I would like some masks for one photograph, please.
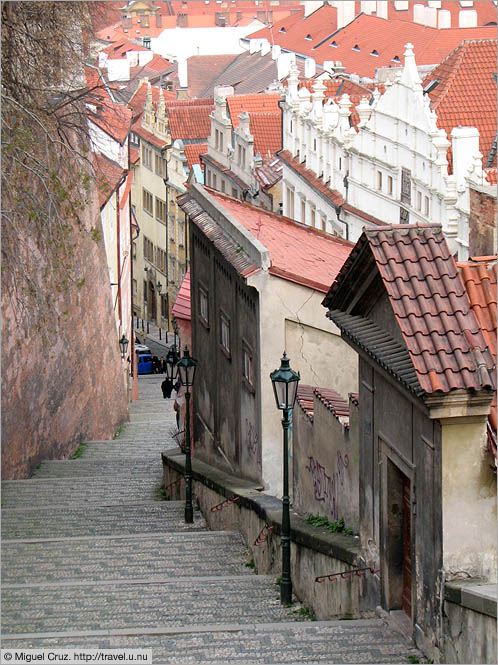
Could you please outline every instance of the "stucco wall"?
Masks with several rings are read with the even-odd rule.
[[[70,458],[81,441],[110,439],[127,418],[127,386],[128,363],[122,360],[119,350],[103,238],[97,244],[87,231],[94,226],[101,228],[96,192],[95,203],[86,220],[86,233],[80,235],[77,256],[77,274],[86,281],[80,290],[71,284],[67,292],[49,294],[50,310],[44,305],[44,297],[39,298],[39,311],[31,313],[36,322],[32,329],[18,327],[8,304],[2,299],[3,330],[2,341],[2,474],[4,479],[26,478],[42,459]],[[49,329],[37,330],[36,323],[47,315],[55,324]]]
[[[315,396],[313,422],[312,424],[299,406],[295,410],[295,427],[293,439],[294,505],[299,512],[323,515],[331,522],[343,518],[347,527],[353,528],[356,533],[359,527],[359,459],[356,421],[352,431],[342,425],[330,410]]]
[[[282,436],[281,415],[276,408],[270,376],[271,372],[279,367],[283,351],[287,351],[291,367],[300,372],[302,384],[327,386],[344,395],[357,390],[357,355],[340,337],[338,329],[325,317],[325,309],[320,305],[325,294],[264,272],[260,272],[248,278],[248,283],[259,291],[260,318],[261,360],[260,370],[261,382],[262,437],[262,471],[266,489],[277,496],[281,494],[282,458]]]
[[[443,527],[443,564],[446,571],[464,570],[474,577],[483,577],[491,581],[496,581],[497,557],[496,526],[497,515],[496,478],[491,468],[491,458],[487,450],[485,421],[463,424],[457,422],[453,424],[444,424],[442,430],[442,457],[443,473],[442,477]]]

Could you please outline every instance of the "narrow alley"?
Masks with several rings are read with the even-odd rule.
[[[48,461],[42,464],[32,479],[2,482],[2,558],[3,648],[153,648],[153,663],[357,663],[394,663],[415,662],[417,652],[380,619],[345,621],[311,622],[294,607],[281,607],[275,578],[256,574],[247,567],[249,553],[238,532],[208,531],[199,511],[195,511],[194,524],[189,527],[183,523],[184,503],[164,501],[161,491],[161,452],[175,447],[173,401],[160,398],[161,375],[140,377],[140,400],[131,405],[131,421],[114,440],[85,443],[77,452],[78,458],[67,461]]]

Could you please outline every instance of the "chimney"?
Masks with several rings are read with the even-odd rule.
[[[424,9],[425,9],[424,5],[420,4],[415,4],[413,8],[413,21],[414,23],[424,25]]]
[[[441,7],[441,0],[428,0],[428,6],[432,8],[440,9]]]
[[[476,10],[473,9],[469,10],[461,10],[459,13],[459,27],[462,28],[477,27],[478,23]]]
[[[445,10],[441,9],[438,14],[438,25],[439,29],[447,29],[451,28],[451,13],[449,10]]]
[[[249,53],[252,54],[256,53],[260,48],[260,45],[259,40],[255,39],[250,39],[249,42]]]
[[[395,0],[394,5],[396,11],[404,11],[409,9],[409,5],[408,0]]]
[[[337,28],[340,29],[354,20],[355,16],[355,2],[342,2],[336,3],[337,9]]]
[[[261,56],[264,56],[268,54],[273,49],[268,41],[269,40],[263,39],[261,45]]]
[[[245,111],[243,111],[243,112],[239,114],[239,128],[240,132],[244,134],[246,136],[250,135],[250,118],[249,114]]]
[[[457,183],[457,187],[465,184],[465,179],[468,169],[473,163],[473,157],[479,150],[479,133],[476,127],[462,127],[460,126],[453,129],[451,133],[453,164],[453,170]]]
[[[376,0],[361,0],[360,11],[364,13],[369,15],[375,12],[377,7],[377,3]]]
[[[278,45],[273,45],[272,48],[272,58],[273,60],[277,60],[281,53],[281,47]]]
[[[429,27],[437,28],[437,9],[429,6],[424,7],[424,24]]]
[[[291,53],[281,53],[277,60],[277,76],[280,81],[288,76],[292,66],[295,61],[295,56]]]
[[[184,89],[188,88],[188,68],[187,59],[184,57],[180,57],[177,62],[178,72],[178,76],[180,88]]]
[[[161,28],[162,26],[162,15],[158,13],[155,14],[155,19],[156,27]]]
[[[316,63],[314,59],[312,58],[306,58],[304,64],[304,74],[305,78],[312,78],[316,73]]]
[[[359,116],[360,120],[358,127],[361,127],[365,125],[369,118],[372,110],[367,97],[363,97],[360,102],[361,103],[356,106],[356,110]]]
[[[388,20],[388,4],[387,0],[377,0],[377,16],[384,19]]]

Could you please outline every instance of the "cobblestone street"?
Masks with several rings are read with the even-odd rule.
[[[248,551],[238,532],[209,532],[199,511],[194,512],[194,525],[184,525],[182,503],[164,501],[161,491],[161,452],[175,447],[173,400],[162,400],[160,388],[161,376],[140,377],[140,400],[130,405],[131,421],[114,440],[85,443],[77,460],[43,462],[32,479],[2,482],[2,647],[115,648],[122,647],[153,648],[153,663],[218,663],[222,664],[295,663],[405,663],[419,654],[381,619],[346,621],[309,621],[292,607],[282,608],[275,578],[254,573],[247,567]]]

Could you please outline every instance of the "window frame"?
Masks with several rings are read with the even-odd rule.
[[[226,357],[231,360],[231,319],[224,311],[220,309],[219,317],[220,325],[220,330],[219,345],[221,350]]]

